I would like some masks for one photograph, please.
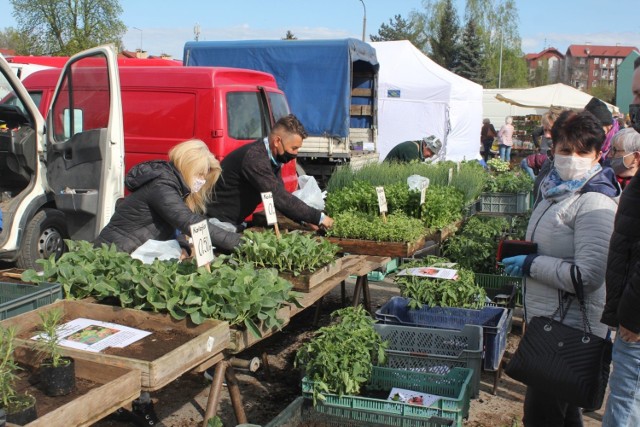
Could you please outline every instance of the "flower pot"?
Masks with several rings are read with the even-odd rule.
[[[75,364],[73,359],[69,357],[62,357],[60,366],[54,367],[51,364],[51,359],[45,359],[39,369],[39,375],[43,392],[49,396],[62,396],[71,393],[75,388]]]
[[[37,419],[36,402],[35,397],[28,395],[23,395],[5,409],[7,413],[6,416],[6,422],[18,425],[25,425]]]

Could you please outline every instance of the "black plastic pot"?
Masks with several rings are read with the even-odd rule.
[[[7,412],[6,417],[6,422],[9,423],[19,425],[25,425],[37,419],[36,402],[35,398],[29,395],[25,396],[25,400],[28,400],[28,403],[24,405],[21,405],[21,409],[17,411]]]
[[[49,396],[62,396],[71,393],[75,388],[75,364],[73,359],[69,357],[63,357],[60,365],[56,367],[51,366],[51,359],[45,359],[39,369],[39,377],[42,389],[45,394]]]

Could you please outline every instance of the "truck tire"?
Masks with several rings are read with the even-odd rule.
[[[43,209],[36,214],[28,223],[25,232],[24,237],[18,257],[16,261],[16,267],[23,269],[34,269],[41,270],[42,266],[34,262],[38,259],[48,258],[55,253],[57,259],[66,251],[66,246],[63,240],[69,238],[64,214],[58,210],[52,209]]]

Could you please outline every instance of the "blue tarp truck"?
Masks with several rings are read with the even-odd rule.
[[[374,47],[352,38],[324,40],[253,40],[231,41],[190,41],[185,44],[183,59],[184,66],[221,66],[252,69],[267,72],[274,76],[280,89],[284,91],[289,103],[290,110],[300,119],[309,135],[299,153],[299,163],[307,174],[315,176],[322,185],[330,175],[334,167],[339,164],[350,163],[354,168],[365,162],[379,159],[376,148],[377,138],[377,113],[376,90],[379,65]]]

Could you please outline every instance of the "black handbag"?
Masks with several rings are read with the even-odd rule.
[[[566,293],[552,317],[534,317],[527,326],[526,331],[514,355],[505,368],[505,373],[512,378],[534,388],[556,396],[563,401],[582,408],[599,409],[602,405],[608,380],[612,353],[612,342],[592,334],[586,311],[582,282],[579,271],[575,265],[571,267],[571,276],[583,319],[583,330],[575,329],[562,323],[566,314],[564,304],[570,296]],[[553,319],[560,312],[560,322]],[[567,311],[571,303],[569,300]]]

